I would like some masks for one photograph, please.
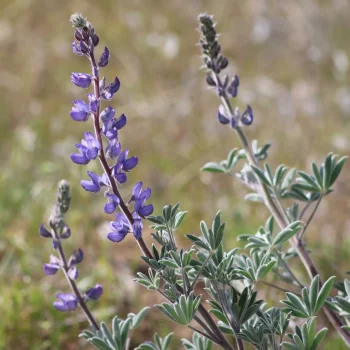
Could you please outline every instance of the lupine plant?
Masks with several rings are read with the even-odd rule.
[[[316,317],[321,310],[347,346],[350,347],[350,284],[348,280],[334,284],[334,276],[322,280],[312,259],[312,253],[305,243],[307,230],[322,200],[333,191],[333,186],[347,158],[330,153],[320,166],[312,162],[312,174],[282,165],[273,170],[267,163],[269,144],[259,146],[256,140],[249,142],[244,130],[255,121],[252,106],[246,106],[242,113],[234,103],[240,84],[238,76],[230,77],[224,73],[229,63],[222,51],[212,17],[205,14],[199,16],[200,43],[207,84],[214,90],[221,101],[217,113],[218,121],[233,131],[242,146],[230,151],[226,159],[219,162],[209,162],[203,166],[202,171],[226,174],[243,183],[249,191],[244,199],[265,205],[271,214],[256,233],[240,235],[239,240],[245,242],[244,250],[224,248],[225,225],[219,210],[210,224],[204,221],[199,224],[201,235],[186,234],[191,247],[187,249],[178,247],[176,237],[187,212],[180,209],[179,204],[165,206],[159,215],[153,215],[153,205],[148,203],[152,190],[144,187],[142,182],[136,183],[128,198],[121,197],[120,186],[127,182],[127,174],[139,163],[136,156],[128,157],[128,149],[122,147],[120,140],[121,129],[126,125],[127,120],[124,114],[118,117],[109,102],[121,87],[117,77],[109,84],[100,73],[108,63],[110,58],[109,48],[105,47],[99,57],[95,56],[99,38],[92,24],[80,14],[72,14],[71,22],[75,30],[72,50],[76,55],[88,58],[92,73],[72,73],[71,82],[84,90],[93,85],[93,92],[87,94],[87,100],[74,100],[70,116],[76,122],[92,122],[92,130],[85,132],[82,141],[75,145],[79,152],[71,154],[71,160],[80,166],[98,160],[102,169],[96,174],[87,170],[89,180],[83,179],[80,184],[85,191],[97,193],[104,189],[106,201],[104,212],[114,217],[110,224],[109,241],[121,244],[127,234],[132,234],[141,251],[143,261],[148,267],[148,272],[138,272],[134,281],[148,290],[158,292],[165,301],[156,306],[161,314],[178,324],[193,330],[193,340],[182,339],[184,348],[194,350],[210,350],[215,344],[225,350],[252,348],[262,350],[271,349],[316,350],[327,332],[326,327],[316,332]],[[90,310],[90,301],[97,301],[102,295],[102,286],[98,284],[85,291],[79,291],[75,281],[78,277],[77,267],[83,260],[83,252],[78,248],[67,260],[63,243],[71,234],[69,226],[63,221],[70,204],[69,184],[64,180],[59,183],[57,200],[49,221],[50,230],[41,224],[40,235],[51,240],[54,253],[44,268],[46,275],[54,275],[62,269],[72,293],[58,293],[54,306],[59,312],[70,312],[80,306],[91,326],[79,335],[96,348],[103,350],[130,350],[132,332],[147,314],[149,307],[144,308],[139,314],[129,314],[125,320],[115,316],[110,327],[97,321]],[[285,292],[285,299],[273,304],[260,299],[259,288],[268,274],[275,274],[280,280],[291,285],[289,289],[274,285],[269,285]],[[171,348],[171,333],[162,338],[156,333],[153,340],[139,345],[137,350],[166,350]],[[148,248],[143,238],[144,220],[150,222],[154,243]],[[292,261],[300,259],[308,275],[309,279],[295,271]],[[336,287],[338,294],[331,292]]]

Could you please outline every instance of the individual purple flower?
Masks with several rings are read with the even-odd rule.
[[[53,304],[54,307],[59,311],[65,312],[66,311],[72,311],[76,309],[78,304],[78,300],[76,296],[71,294],[67,294],[59,293],[55,295],[61,301],[55,301]]]
[[[221,105],[220,105],[218,110],[217,115],[219,122],[224,125],[229,123],[230,121],[231,120],[227,117],[225,115],[224,107]]]
[[[227,91],[232,97],[236,97],[238,92],[239,80],[238,76],[236,74],[233,80],[232,80],[227,88]]]
[[[134,212],[133,215],[134,220],[133,227],[133,234],[136,239],[140,239],[142,236],[143,224],[141,218],[138,214]],[[152,210],[153,212],[153,209]]]
[[[92,160],[96,159],[97,156],[100,149],[100,145],[98,141],[97,141],[92,133],[88,132],[87,132],[85,133],[84,134],[84,138],[81,142],[81,144],[77,144],[75,145],[77,149],[78,149],[80,153],[75,153],[71,154],[71,159],[74,163],[86,165],[87,164]]]
[[[100,298],[103,293],[103,290],[102,285],[98,284],[97,285],[91,288],[87,291],[84,294],[84,298],[85,296],[86,300],[92,300],[96,301]]]
[[[108,64],[110,56],[109,48],[105,47],[103,52],[100,58],[99,57],[98,66],[100,67],[104,67]]]
[[[114,118],[115,114],[115,110],[110,106],[107,106],[100,114],[100,120],[104,123],[105,123],[112,120]]]
[[[81,50],[81,48],[79,42],[78,42],[74,40],[72,44],[72,49],[73,53],[77,55],[82,56],[84,55]]]
[[[75,280],[79,275],[79,273],[77,267],[74,265],[68,269],[67,273],[70,279]]]
[[[51,233],[47,230],[43,224],[41,224],[39,228],[39,232],[42,237],[46,238],[50,238],[52,237]]]
[[[74,264],[78,264],[82,262],[84,257],[84,253],[83,253],[82,249],[79,248],[78,250],[74,251],[74,252],[70,258],[68,262],[68,266],[72,266]]]
[[[66,224],[64,224],[64,226],[61,232],[60,233],[59,237],[62,239],[66,239],[70,237],[71,233],[70,227]]]
[[[95,95],[91,93],[87,95],[89,100],[89,110],[94,113],[96,113],[98,108],[99,101],[97,100]]]
[[[89,116],[90,112],[88,104],[84,103],[86,102],[82,100],[75,100],[74,102],[73,100],[73,105],[72,109],[70,113],[71,118],[76,121],[87,121]]]
[[[151,190],[150,188],[146,188],[146,189],[142,191],[142,182],[137,182],[139,183],[136,183],[133,189],[132,194],[130,201],[135,201],[134,207],[134,211],[141,217],[144,217],[148,216],[152,214],[154,209],[152,204],[146,205],[145,204],[146,201],[150,198],[151,194]]]
[[[116,221],[112,221],[111,220],[110,225],[113,231],[109,233],[108,232],[107,238],[113,242],[118,242],[122,241],[130,230],[129,222],[128,221],[124,214],[118,213],[115,214]]]
[[[118,130],[122,129],[126,124],[127,120],[125,115],[123,114],[117,119],[113,118],[105,121],[104,124],[102,131],[109,140],[116,138],[118,135]]]
[[[105,213],[110,214],[112,214],[116,209],[120,202],[120,201],[117,195],[108,193],[106,193],[106,195],[108,202],[109,203],[105,204],[104,209]]]
[[[77,86],[83,88],[87,88],[90,86],[92,78],[92,75],[83,73],[73,73],[75,72],[71,73],[71,81]]]
[[[245,125],[250,125],[253,121],[254,118],[252,108],[248,105],[246,110],[245,111],[242,115],[240,121]]]
[[[137,164],[139,159],[135,156],[128,158],[127,157],[129,151],[130,150],[126,149],[122,152],[121,152],[119,156],[116,164],[113,168],[113,176],[116,178],[117,182],[121,184],[126,182],[127,178],[125,173],[123,172],[128,172],[134,168]]]
[[[105,173],[101,176],[97,175],[90,171],[87,171],[88,176],[90,177],[91,181],[87,180],[83,180],[81,181],[81,185],[84,189],[85,190],[89,192],[99,192],[101,187],[103,186],[107,186],[109,185],[109,181],[107,176]]]
[[[54,275],[61,267],[61,260],[55,256],[54,255],[50,255],[50,260],[48,264],[43,264],[45,274],[48,275]]]
[[[117,157],[120,153],[121,149],[121,144],[119,143],[117,138],[115,138],[111,140],[110,139],[106,148],[106,156],[111,159],[113,159]]]
[[[101,97],[107,100],[111,100],[114,94],[119,90],[120,86],[120,82],[118,78],[116,76],[115,80],[106,87],[105,88],[102,92],[101,95]]]

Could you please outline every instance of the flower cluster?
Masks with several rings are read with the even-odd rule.
[[[206,81],[209,86],[216,88],[217,93],[224,101],[231,97],[235,98],[238,93],[238,89],[240,82],[238,76],[236,75],[230,80],[227,73],[222,81],[219,75],[228,65],[229,61],[221,52],[221,47],[218,42],[218,37],[212,17],[206,14],[199,15],[200,44],[202,49],[202,59],[208,70],[206,77]],[[250,125],[253,121],[253,113],[252,108],[248,105],[246,109],[242,114],[238,107],[233,110],[228,108],[227,103],[224,102],[221,106],[220,104],[217,114],[218,119],[221,124],[229,124],[234,129],[241,124],[242,125]]]
[[[141,181],[135,185],[130,201],[126,204],[120,195],[116,184],[124,184],[127,180],[127,174],[138,165],[138,158],[134,156],[128,157],[129,149],[123,149],[119,140],[119,131],[127,124],[127,117],[123,114],[116,118],[116,110],[109,105],[102,110],[101,105],[103,101],[110,101],[120,87],[120,80],[116,77],[110,84],[106,84],[106,79],[99,76],[100,69],[108,65],[110,54],[109,48],[105,47],[99,59],[95,60],[95,49],[99,42],[99,38],[91,24],[79,14],[73,14],[70,21],[75,29],[74,40],[72,46],[73,52],[80,56],[86,56],[90,61],[92,69],[92,74],[82,73],[71,73],[71,81],[77,86],[85,89],[93,85],[95,92],[87,94],[88,102],[81,100],[75,100],[70,114],[71,118],[76,121],[87,121],[92,118],[94,125],[95,134],[88,132],[84,133],[84,139],[79,143],[75,145],[79,152],[71,154],[72,161],[77,164],[86,165],[91,161],[99,158],[104,171],[101,175],[88,171],[89,180],[82,180],[81,185],[87,192],[99,192],[103,186],[107,188],[105,195],[108,203],[103,207],[106,214],[113,214],[120,205],[123,213],[115,213],[116,221],[111,222],[112,231],[107,236],[112,242],[119,242],[131,231],[136,239],[141,239],[143,226],[142,218],[152,214],[153,208],[152,204],[144,205],[150,196],[151,192],[149,188],[143,191]],[[128,205],[134,201],[134,211],[130,210]],[[111,166],[107,159],[115,162]]]
[[[58,186],[57,200],[49,220],[50,232],[42,223],[40,226],[39,231],[42,237],[47,238],[51,238],[53,243],[53,247],[57,252],[58,256],[51,254],[50,257],[49,263],[43,264],[44,271],[46,275],[55,275],[58,270],[62,270],[73,287],[74,294],[67,294],[59,293],[55,296],[60,300],[53,303],[54,307],[60,311],[70,311],[75,310],[79,303],[84,303],[89,300],[98,300],[102,294],[103,290],[102,286],[99,284],[91,288],[82,295],[75,285],[75,281],[79,275],[77,265],[83,261],[84,255],[83,251],[80,248],[73,253],[67,261],[62,245],[62,240],[70,237],[71,231],[69,227],[64,221],[64,214],[68,211],[70,203],[70,191],[68,182],[61,180]]]

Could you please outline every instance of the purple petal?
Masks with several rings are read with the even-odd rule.
[[[88,114],[89,110],[89,107],[87,103],[83,100],[74,100],[73,103],[74,107],[81,111],[87,112]]]
[[[141,219],[136,219],[134,220],[133,229],[133,234],[136,239],[138,239],[142,237],[142,233],[143,225]]]
[[[253,118],[253,113],[252,109],[248,104],[247,108],[243,114],[241,118],[241,122],[246,125],[250,125],[253,121],[254,117]]]
[[[80,45],[75,41],[73,41],[72,46],[72,50],[74,54],[81,56],[83,56],[83,54],[80,49]]]
[[[152,204],[150,204],[143,207],[143,208],[138,211],[138,212],[141,217],[145,217],[150,215],[152,214],[154,209]]]
[[[87,112],[81,111],[74,107],[72,107],[72,109],[70,113],[71,118],[76,121],[87,121],[89,116],[89,114]]]
[[[116,157],[119,155],[121,150],[121,146],[117,139],[112,139],[114,140],[110,140],[107,147],[106,148],[106,156],[111,159],[117,158]]]
[[[127,177],[125,173],[120,173],[115,176],[115,177],[118,183],[121,184],[125,183],[127,181]]]
[[[95,193],[100,191],[100,187],[99,185],[94,183],[91,181],[86,180],[82,180],[81,183],[81,185],[84,189],[85,190],[89,192],[93,192]]]
[[[98,154],[98,150],[94,149],[88,149],[86,153],[86,156],[91,160],[97,159],[96,158]]]
[[[56,297],[61,300],[57,302],[57,301],[53,303],[54,307],[58,310],[61,311],[71,311],[75,310],[78,304],[78,300],[77,297],[71,294],[67,294],[59,293],[56,296]]]
[[[116,209],[116,205],[113,203],[108,203],[106,204],[105,204],[104,208],[104,212],[107,214],[112,214]]]
[[[99,59],[98,64],[99,67],[105,67],[108,63],[110,56],[110,55],[109,51],[107,47],[105,47],[104,51]]]
[[[78,250],[74,251],[73,255],[71,256],[71,260],[70,258],[72,264],[78,264],[82,262],[84,257],[84,253],[83,253],[82,249],[79,248]]]
[[[218,119],[221,124],[225,124],[224,125],[229,123],[231,121],[225,116],[224,115],[220,109],[219,107],[219,109],[217,115]],[[221,107],[223,106],[219,106]]]
[[[70,279],[75,280],[78,276],[78,271],[75,265],[73,266],[70,268],[69,267],[68,273],[68,277],[69,275]]]
[[[56,264],[52,264],[48,263],[50,264],[43,264],[45,274],[48,275],[55,275],[60,268],[60,266]]]
[[[108,233],[107,237],[110,241],[115,242],[119,242],[123,240],[125,237],[127,235],[120,232],[111,232],[109,233]]]
[[[39,232],[41,236],[45,238],[49,238],[52,237],[51,233],[45,228],[43,224],[41,224],[39,228]]]
[[[100,114],[100,121],[104,123],[113,119],[115,115],[115,110],[110,106],[109,106],[103,110]]]
[[[92,112],[96,113],[98,108],[99,102],[96,98],[97,97],[93,94],[88,94],[89,104],[89,110]]]
[[[126,116],[123,113],[113,124],[113,126],[117,128],[119,130],[123,128],[126,124],[127,120]]]
[[[132,195],[135,199],[138,198],[141,192],[142,188],[142,184],[144,183],[141,182],[139,182],[135,184],[133,188]]]
[[[80,154],[74,153],[70,155],[71,160],[75,163],[78,164],[85,165],[89,163],[90,161],[89,157],[88,159],[84,154]]]
[[[146,200],[150,198],[151,194],[151,190],[152,189],[148,188],[146,189],[141,193],[139,197],[142,198],[144,198]]]
[[[90,74],[80,73],[72,73],[71,76],[71,81],[77,86],[83,88],[87,88],[89,87],[91,83],[92,77]]]
[[[101,285],[99,284],[95,285],[97,286],[91,288],[87,291],[85,293],[86,298],[89,300],[98,300],[101,296],[103,292],[103,289]]]
[[[138,158],[135,156],[132,157],[125,161],[123,166],[123,170],[128,172],[128,171],[132,170],[136,166],[138,162]]]

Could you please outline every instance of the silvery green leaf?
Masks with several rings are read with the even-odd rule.
[[[256,193],[247,193],[249,194],[245,195],[244,200],[246,200],[254,202],[259,202],[263,203],[264,201],[260,194]]]
[[[210,163],[206,163],[201,169],[203,171],[218,173],[225,173],[226,171],[226,169],[221,165],[214,162],[208,162]]]

